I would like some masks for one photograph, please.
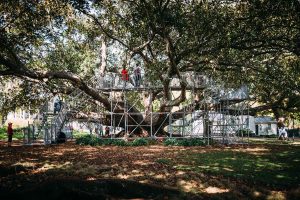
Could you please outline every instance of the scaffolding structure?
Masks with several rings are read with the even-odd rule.
[[[91,123],[105,123],[109,128],[109,138],[117,137],[121,132],[129,137],[140,130],[140,135],[153,138],[160,137],[183,137],[215,139],[225,143],[235,143],[241,141],[246,136],[249,129],[249,107],[248,103],[249,97],[247,86],[241,85],[235,89],[225,87],[224,85],[216,83],[212,78],[195,72],[188,72],[180,75],[186,86],[186,92],[187,100],[168,112],[157,112],[156,108],[159,104],[158,100],[153,101],[153,91],[163,91],[162,83],[151,81],[145,74],[141,74],[139,84],[135,84],[135,79],[134,75],[129,76],[129,81],[122,80],[122,77],[116,73],[108,73],[103,76],[98,75],[92,77],[87,83],[99,92],[108,96],[110,103],[110,109],[106,111],[103,107],[96,111],[101,113],[102,119],[94,120]],[[38,127],[35,134],[27,134],[35,137],[39,136],[43,138],[45,144],[49,144],[56,140],[59,134],[69,121],[70,122],[75,115],[90,104],[92,98],[77,88],[64,101],[61,105],[61,109],[57,114],[53,114],[51,107],[47,102],[43,107],[41,111],[43,117]],[[172,78],[169,87],[169,91],[173,99],[177,97],[181,90],[180,82],[178,78]],[[141,105],[141,101],[148,102],[148,107],[146,108]],[[109,118],[110,124],[104,121]],[[162,130],[168,134],[163,136]],[[160,117],[159,123],[155,120]],[[29,137],[28,141],[32,141]]]
[[[249,107],[248,102],[249,96],[248,91],[246,86],[242,85],[236,89],[230,89],[218,84],[208,77],[204,75],[191,72],[182,74],[182,78],[186,84],[186,89],[188,100],[182,105],[174,108],[179,111],[161,112],[156,112],[154,108],[156,102],[152,100],[153,91],[158,91],[163,90],[162,84],[150,82],[144,74],[141,75],[142,80],[140,80],[141,84],[134,86],[134,75],[129,78],[129,81],[123,81],[120,75],[113,73],[109,73],[99,79],[97,83],[98,87],[103,91],[108,92],[111,105],[110,112],[105,114],[110,115],[110,137],[117,135],[116,129],[123,131],[130,136],[138,128],[143,129],[147,128],[148,133],[148,137],[160,137],[161,127],[166,127],[164,130],[170,134],[165,137],[202,137],[218,139],[225,143],[232,143],[237,142],[247,134],[238,136],[237,133],[249,130]],[[148,100],[150,103],[148,111],[147,110],[135,112],[134,108],[142,101],[141,96],[144,92],[149,93]],[[176,93],[180,92],[181,88],[179,83],[179,79],[173,78],[169,87],[170,92],[176,99]],[[153,121],[158,115],[163,115],[160,125],[155,129],[153,125]],[[195,99],[196,93],[200,91],[203,93],[202,99],[197,101]],[[140,115],[143,113],[143,119],[138,121],[132,116]],[[123,112],[115,112],[118,105],[123,107]],[[147,123],[144,122],[148,119]]]

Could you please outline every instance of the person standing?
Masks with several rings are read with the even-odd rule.
[[[104,136],[103,135],[103,129],[102,124],[98,123],[96,123],[95,128],[95,132],[98,137]]]
[[[12,142],[13,130],[11,121],[10,123],[9,121],[7,130],[8,140],[8,147],[10,147]]]
[[[287,131],[284,125],[281,125],[283,126],[279,128],[279,139],[286,140],[288,140],[288,136]]]
[[[105,136],[109,136],[110,129],[107,125],[105,128]]]
[[[58,113],[59,112],[60,112],[61,107],[61,103],[60,99],[56,99],[54,103],[54,114]]]
[[[124,80],[124,87],[126,87],[126,83],[129,79],[128,71],[126,69],[124,65],[122,72],[121,70],[122,78],[123,82]]]
[[[284,125],[282,128],[282,132],[284,140],[288,140],[288,134],[286,129]]]
[[[137,66],[134,71],[135,86],[135,87],[139,87],[140,86],[141,78],[141,71],[139,66],[137,63]]]
[[[102,136],[103,136],[103,128],[102,124],[99,124],[99,135]]]

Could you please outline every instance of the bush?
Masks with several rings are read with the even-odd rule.
[[[7,128],[4,127],[0,128],[0,134],[6,134],[6,129]]]
[[[80,138],[84,136],[91,135],[89,133],[77,131],[78,130],[73,130],[73,138],[75,139]]]
[[[134,140],[131,144],[131,146],[144,146],[149,144],[148,140],[144,138],[138,138]]]
[[[159,143],[158,140],[157,140],[153,138],[147,138],[146,140],[148,141],[148,145],[155,145]]]
[[[278,138],[279,136],[275,134],[270,134],[272,135],[260,135],[256,137],[265,138]]]
[[[269,138],[277,138],[278,136],[274,134],[270,135],[267,135],[264,137]]]
[[[90,135],[86,135],[81,137],[80,137],[76,139],[76,144],[83,145],[90,145],[92,146],[101,145],[102,143],[101,139],[97,138],[96,136]]]
[[[164,145],[169,146],[178,146],[178,142],[177,139],[173,138],[168,138],[170,139],[166,139],[164,142]]]
[[[205,145],[205,140],[204,139],[194,138],[192,139],[190,139],[188,144],[190,145],[188,146],[201,146]]]
[[[252,130],[248,129],[240,129],[236,131],[236,136],[243,137],[241,136],[246,137],[248,137],[248,133],[249,135],[249,137],[253,137],[255,136],[255,134]]]
[[[102,139],[102,143],[99,145],[110,146],[108,145],[113,145],[114,143],[115,142],[111,139]]]
[[[110,144],[109,145],[124,146],[128,146],[129,145],[125,140],[121,139],[110,139]]]
[[[189,139],[185,138],[181,139],[170,138],[164,141],[164,145],[169,146],[202,146],[206,145],[207,140],[206,139],[198,138],[193,138]],[[212,140],[209,142],[212,143]]]
[[[84,135],[86,136],[82,136],[76,139],[76,144],[83,145],[89,145],[94,146],[98,145],[109,146],[139,146],[148,145],[149,143],[150,142],[146,139],[142,138],[138,138],[136,139],[132,142],[126,142],[125,140],[119,139],[102,139],[92,135]]]
[[[300,135],[300,130],[298,129],[289,129],[287,130],[288,134],[288,137],[294,137],[292,136],[296,137],[299,137]]]
[[[15,128],[13,129],[14,131],[13,138],[16,139],[21,140],[19,139],[23,139],[23,134],[24,136],[22,129],[23,128]],[[0,139],[2,140],[6,140],[7,138],[7,127],[3,127],[1,128],[0,129]]]

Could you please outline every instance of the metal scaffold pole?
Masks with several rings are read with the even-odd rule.
[[[127,108],[128,110],[127,105],[127,101],[126,97],[127,99],[126,92],[125,90],[124,95],[124,113],[125,117],[124,120],[125,120],[124,124],[125,130],[125,134],[128,134],[128,112]]]

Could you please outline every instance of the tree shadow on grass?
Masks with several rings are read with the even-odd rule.
[[[0,199],[22,199],[41,200],[39,199],[48,200],[60,200],[83,199],[87,199],[91,200],[96,199],[152,199],[189,199],[193,197],[174,189],[166,188],[148,184],[143,184],[138,182],[126,180],[114,179],[105,179],[89,181],[85,181],[77,179],[57,179],[55,180],[51,180],[39,185],[37,184],[31,186],[29,185],[23,190],[12,193],[2,191],[0,195]]]

